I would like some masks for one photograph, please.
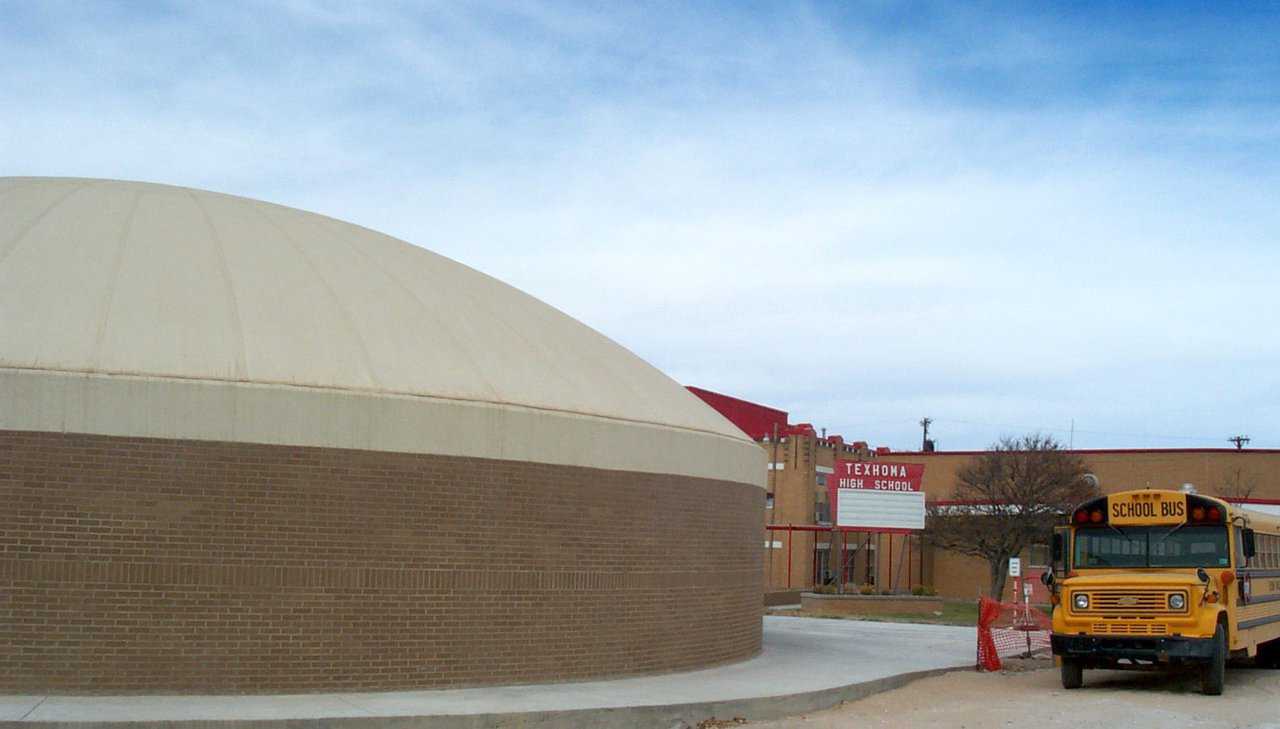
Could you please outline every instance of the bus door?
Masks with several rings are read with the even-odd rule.
[[[1071,568],[1070,563],[1072,552],[1072,526],[1059,526],[1054,529],[1051,551],[1052,567],[1055,573],[1055,577],[1061,580]]]
[[[1041,577],[1041,581],[1049,588],[1051,594],[1057,594],[1058,587],[1070,569],[1070,563],[1072,552],[1072,528],[1068,526],[1059,526],[1054,528],[1051,541],[1049,567]]]

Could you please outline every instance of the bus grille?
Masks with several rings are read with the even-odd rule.
[[[1141,616],[1163,614],[1185,613],[1185,610],[1175,611],[1168,608],[1168,596],[1176,592],[1181,592],[1185,596],[1186,592],[1169,590],[1089,590],[1090,607],[1084,613],[1123,616]]]
[[[1115,622],[1111,623],[1094,623],[1091,631],[1095,634],[1122,635],[1163,635],[1167,633],[1167,626],[1157,623],[1132,623]]]

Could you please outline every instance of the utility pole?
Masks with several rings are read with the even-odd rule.
[[[933,420],[928,417],[924,417],[919,422],[923,429],[922,444],[921,451],[923,452],[929,450],[928,443],[928,435],[929,427]]]
[[[1252,439],[1246,435],[1237,435],[1226,439],[1235,444],[1237,450],[1242,450],[1245,444],[1249,443]]]

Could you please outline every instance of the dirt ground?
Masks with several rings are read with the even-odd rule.
[[[1015,670],[999,673],[956,672],[915,682],[908,686],[822,712],[770,722],[749,722],[749,729],[844,729],[848,728],[903,729],[929,727],[944,729],[979,729],[989,727],[1033,727],[1037,729],[1111,729],[1115,728],[1158,729],[1249,727],[1255,729],[1280,729],[1280,670],[1228,668],[1225,693],[1218,697],[1200,695],[1195,675],[1173,677],[1163,674],[1098,671],[1086,671],[1084,689],[1063,691],[1056,668],[1038,668],[1048,662],[1038,662],[1037,670]]]

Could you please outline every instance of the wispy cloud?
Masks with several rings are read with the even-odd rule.
[[[387,231],[507,280],[588,322],[684,381],[762,400],[846,435],[905,447],[916,441],[914,420],[931,414],[943,447],[980,447],[1010,426],[1079,427],[1076,445],[1187,445],[1188,439],[1250,431],[1257,445],[1280,445],[1279,308],[1272,303],[1280,271],[1280,216],[1272,195],[1280,172],[1278,63],[1266,40],[1277,18],[1196,16],[1184,7],[1117,17],[1115,9],[1009,11],[945,5],[803,6],[748,10],[737,4],[574,7],[554,4],[357,4],[298,2],[157,6],[0,3],[0,173],[123,177],[194,185],[298,205]]]

